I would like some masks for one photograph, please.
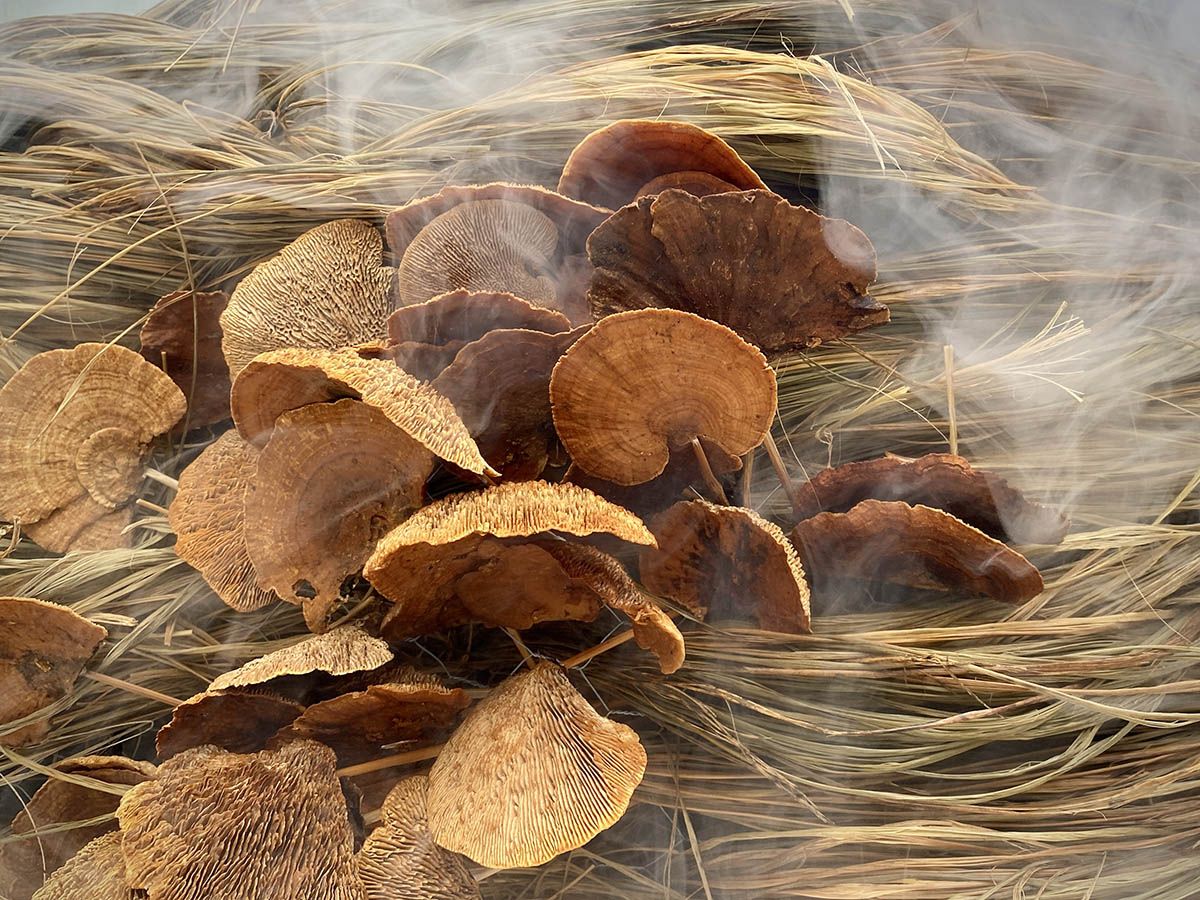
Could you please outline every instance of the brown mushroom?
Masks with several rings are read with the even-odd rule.
[[[314,635],[250,661],[238,668],[219,676],[209,685],[208,690],[213,691],[237,687],[269,686],[281,679],[318,673],[336,676],[347,675],[376,669],[390,662],[393,656],[385,641],[369,635],[361,629],[353,626],[343,626],[320,634]]]
[[[565,165],[558,187],[560,193],[601,206],[615,209],[625,205],[641,194],[654,192],[655,183],[665,177],[687,175],[689,183],[708,189],[719,183],[727,186],[722,190],[749,190],[767,187],[759,177],[723,139],[693,124],[658,120],[620,120],[591,133],[574,148]]]
[[[24,524],[21,531],[41,547],[55,551],[79,550],[83,551],[125,547],[130,545],[131,540],[127,530],[133,519],[134,509],[131,505],[112,510],[84,494],[37,522]]]
[[[588,251],[595,270],[587,298],[596,318],[640,308],[673,308],[693,312],[724,324],[767,353],[801,350],[889,320],[888,309],[865,293],[876,274],[874,247],[860,230],[843,220],[827,219],[767,191],[724,193],[698,198],[684,191],[668,190],[653,197],[645,197],[617,212],[588,238]]]
[[[82,617],[67,607],[31,598],[2,597],[0,603],[0,746],[21,747],[41,740],[49,731],[49,714],[23,725],[12,724],[31,716],[63,697],[70,691],[88,659],[107,636],[106,630]]]
[[[143,479],[143,460],[150,440],[170,429],[185,414],[185,398],[168,376],[128,349],[113,345],[86,343],[72,349],[47,351],[31,358],[0,390],[0,515],[28,526],[64,510],[64,518],[37,532],[49,551],[105,549],[129,545],[122,526],[130,520],[127,512],[112,513],[122,528],[106,522],[96,506],[115,511],[129,502]]]
[[[174,708],[170,722],[160,729],[155,740],[158,757],[165,760],[186,750],[207,744],[238,753],[254,752],[263,749],[273,735],[293,721],[304,709],[300,703],[267,690],[232,690],[203,691]]]
[[[309,628],[322,631],[329,614],[340,600],[343,582],[358,573],[379,538],[422,504],[425,484],[435,465],[432,453],[393,424],[381,411],[354,399],[304,406],[279,416],[267,445],[259,455],[256,475],[245,494],[245,541],[260,586],[302,607]]]
[[[509,868],[541,865],[561,853],[580,847],[621,818],[646,769],[646,753],[633,729],[600,716],[572,686],[562,668],[543,661],[503,682],[474,707],[447,743],[430,771],[427,814],[431,833],[438,844],[488,867]]]
[[[642,186],[638,191],[635,199],[660,193],[666,190],[673,189],[683,190],[697,197],[739,190],[739,188],[728,182],[707,173],[698,171],[683,171],[665,174],[656,178]]]
[[[222,346],[230,373],[235,376],[257,356],[266,351],[287,348],[332,349],[381,338],[390,308],[394,270],[381,265],[383,244],[378,231],[363,221],[344,219],[327,222],[304,233],[274,257],[258,265],[236,288],[220,321],[223,332]]]
[[[163,369],[181,390],[187,400],[187,427],[198,428],[229,419],[230,374],[221,347],[222,332],[219,318],[229,302],[225,292],[196,292],[184,290],[165,295],[152,307],[140,333],[140,352],[145,359]]]
[[[796,634],[811,632],[809,586],[800,559],[782,531],[750,509],[717,505],[701,500],[678,503],[651,520],[651,527],[658,541],[658,548],[642,552],[639,563],[642,582],[651,592],[673,600],[699,618],[723,618],[753,615],[762,630]]]
[[[760,444],[769,430],[776,407],[776,379],[762,354],[726,327],[686,312],[662,309],[635,311],[612,316],[597,324],[565,353],[553,371],[550,389],[555,427],[574,463],[589,474],[625,486],[649,481],[664,472],[673,450],[686,449],[691,439],[702,438],[720,447],[726,455],[739,457]]]
[[[134,900],[126,878],[120,831],[113,831],[92,840],[54,872],[32,896],[32,900]],[[21,893],[5,895],[12,900],[24,900]]]

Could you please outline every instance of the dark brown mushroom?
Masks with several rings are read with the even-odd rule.
[[[196,292],[185,290],[170,293],[159,299],[151,309],[140,333],[140,352],[145,359],[163,369],[187,398],[187,422],[189,428],[197,428],[223,421],[230,417],[229,396],[231,385],[229,370],[221,348],[222,331],[219,319],[230,299],[224,292]]]
[[[156,747],[159,758],[165,760],[186,750],[208,744],[236,753],[254,752],[265,748],[272,736],[292,722],[305,709],[300,703],[265,689],[231,689],[202,692],[174,708],[171,720],[157,734]]]

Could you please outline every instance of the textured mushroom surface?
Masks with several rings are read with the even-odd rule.
[[[275,593],[259,588],[246,543],[244,498],[247,486],[253,481],[257,467],[258,450],[244,441],[236,431],[228,431],[219,437],[185,468],[179,479],[179,488],[169,508],[169,522],[177,536],[175,551],[178,556],[198,570],[215,593],[230,607],[239,611],[255,610],[280,599]]]
[[[562,313],[532,304],[518,296],[506,292],[456,290],[442,294],[424,302],[402,307],[393,312],[387,323],[389,341],[395,345],[409,342],[433,345],[442,345],[453,342],[467,343],[481,338],[490,331],[501,329],[524,329],[551,334],[570,330],[570,323]]]
[[[194,292],[185,290],[168,294],[159,299],[151,309],[140,333],[140,352],[147,361],[162,368],[181,390],[187,401],[186,421],[189,428],[197,428],[229,419],[230,374],[222,351],[220,317],[229,302],[225,292]]]
[[[689,123],[657,120],[621,120],[592,132],[574,148],[565,165],[558,187],[560,193],[598,205],[615,209],[625,205],[641,194],[656,192],[658,180],[684,174],[691,176],[686,183],[712,187],[717,183],[725,184],[724,190],[747,190],[767,187],[758,176],[725,141],[713,133]]]
[[[160,729],[155,740],[158,757],[165,760],[186,750],[207,744],[232,752],[245,753],[261,750],[278,731],[292,722],[303,710],[303,706],[295,701],[264,690],[232,690],[204,691],[174,708],[170,722]]]
[[[684,449],[693,438],[702,438],[737,458],[760,444],[769,430],[776,406],[776,380],[763,354],[726,327],[686,312],[662,309],[634,311],[612,316],[598,323],[564,354],[554,369],[550,389],[555,427],[575,465],[589,474],[622,485],[641,484],[665,471],[673,450]]]
[[[0,746],[19,747],[39,740],[49,732],[49,717],[15,728],[9,725],[49,705],[67,694],[89,658],[107,635],[107,631],[64,606],[31,598],[3,597],[0,601],[0,732]]]
[[[864,500],[845,513],[825,512],[799,522],[791,534],[819,593],[837,579],[881,580],[913,587],[946,589],[987,596],[1000,601],[1018,603],[1031,599],[1044,589],[1041,574],[1024,556],[945,512],[925,506],[912,506],[900,501]]]
[[[678,503],[650,521],[659,548],[642,552],[639,572],[646,588],[661,596],[670,598],[702,619],[752,615],[763,630],[787,633],[806,633],[810,631],[810,594],[804,568],[783,531],[751,510],[717,505],[701,500]]]
[[[135,900],[126,880],[120,831],[112,831],[91,841],[54,872],[32,896],[32,900]],[[21,900],[21,894],[9,894],[10,900]]]
[[[225,897],[241,900],[364,900],[353,862],[354,840],[332,750],[314,742],[296,741],[277,750],[240,756],[206,746],[181,753],[159,767],[157,778],[137,786],[123,797],[118,812],[128,881],[132,887],[144,890],[155,900],[194,900]]]
[[[382,337],[391,302],[393,270],[382,265],[382,240],[376,229],[359,220],[343,219],[324,223],[304,233],[274,257],[258,265],[236,288],[221,319],[224,353],[230,372],[235,376],[260,353],[281,348],[334,348],[356,344]]]
[[[117,528],[105,525],[97,507],[117,510],[131,499],[142,480],[143,460],[150,440],[170,429],[185,413],[185,398],[169,377],[135,352],[118,346],[86,342],[71,349],[47,351],[31,358],[0,390],[0,517],[28,524],[47,519],[58,511],[65,511],[69,521],[38,531],[48,551],[108,549],[129,544]],[[113,512],[114,519],[128,523],[128,512]]]
[[[828,468],[795,488],[798,500],[794,513],[797,520],[811,517],[823,512],[846,512],[863,500],[903,501],[911,505],[923,505],[942,510],[996,539],[1025,543],[1058,544],[1069,529],[1069,520],[1059,511],[1029,500],[1000,476],[974,469],[964,458],[950,454],[934,453],[910,460],[888,456]]]
[[[133,537],[126,530],[133,520],[134,506],[128,505],[114,510],[97,502],[89,495],[85,494],[41,520],[23,525],[21,531],[40,546],[54,552],[73,550],[87,551],[129,547]]]
[[[257,461],[256,475],[245,494],[245,544],[260,586],[302,607],[311,630],[322,630],[329,614],[340,600],[342,582],[359,572],[379,538],[422,504],[425,483],[434,468],[433,454],[394,425],[381,411],[350,398],[332,403],[313,404],[282,414]]]
[[[827,219],[767,191],[724,193],[698,198],[684,191],[668,190],[621,209],[595,231],[588,241],[588,252],[595,271],[587,297],[595,317],[646,307],[683,309],[722,323],[767,353],[806,349],[889,320],[888,309],[865,293],[876,274],[874,247],[860,230],[843,220]]]
[[[322,673],[337,676],[369,671],[389,663],[394,658],[386,642],[370,635],[355,626],[343,626],[308,638],[250,661],[236,669],[218,676],[209,686],[209,691],[258,685],[269,685],[272,681],[289,676]]]
[[[657,194],[670,189],[682,190],[699,197],[713,194],[739,190],[741,189],[728,182],[707,173],[699,171],[680,171],[660,176],[645,184],[638,190],[637,198]]]
[[[505,868],[541,865],[561,853],[580,847],[621,818],[644,774],[647,757],[634,730],[599,715],[571,685],[564,671],[555,664],[543,662],[504,681],[474,707],[440,753],[429,775],[428,822],[436,843],[486,866]]]

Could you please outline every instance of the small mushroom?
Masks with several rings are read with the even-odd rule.
[[[656,120],[620,120],[591,133],[574,148],[565,165],[558,186],[559,193],[601,206],[616,209],[644,194],[656,193],[665,187],[693,187],[707,193],[767,188],[761,179],[723,139],[691,123]]]
[[[258,689],[246,690],[231,689],[202,692],[174,708],[170,722],[160,729],[155,740],[158,757],[164,761],[184,751],[207,744],[235,753],[247,753],[264,749],[273,735],[293,721],[305,709],[300,703],[267,690]]]
[[[378,231],[363,221],[342,219],[325,223],[307,231],[272,258],[258,265],[236,288],[220,321],[223,332],[222,346],[230,373],[235,376],[262,352],[286,348],[332,349],[381,338],[390,307],[394,269],[381,265],[383,244]]]
[[[809,588],[800,559],[782,531],[750,509],[714,505],[703,500],[678,503],[650,521],[659,547],[641,553],[640,572],[643,583],[654,593],[672,599],[698,617],[722,618],[752,614],[762,630],[796,634],[811,632]]]
[[[889,320],[888,309],[865,293],[876,274],[874,247],[860,230],[843,220],[827,219],[764,190],[726,193],[698,198],[684,191],[668,190],[621,209],[595,231],[588,241],[588,252],[595,269],[587,299],[596,318],[632,309],[674,307],[723,323],[768,354],[803,350]]]
[[[82,617],[67,607],[31,598],[3,597],[0,601],[0,746],[21,747],[41,740],[49,732],[49,716],[45,715],[24,725],[12,727],[11,723],[27,718],[63,697],[70,691],[88,659],[107,636],[106,630]]]
[[[168,376],[132,351],[116,345],[85,343],[70,349],[48,351],[31,358],[0,390],[0,516],[28,526],[63,512],[63,516],[36,532],[50,552],[109,549],[130,544],[122,528],[129,522],[129,512],[120,509],[130,501],[143,480],[143,460],[150,440],[170,429],[185,414],[185,398]],[[101,507],[111,511],[113,522],[105,522]]]
[[[113,831],[92,840],[54,872],[32,896],[32,900],[132,900],[133,895],[126,879],[121,835],[119,831]],[[21,893],[8,894],[9,900],[22,900]]]
[[[430,830],[436,843],[488,867],[508,868],[537,866],[581,846],[621,818],[646,769],[646,753],[633,729],[600,716],[571,685],[564,671],[553,663],[541,662],[501,683],[475,706],[449,740],[430,770],[427,811]]]
[[[213,691],[238,687],[262,686],[267,687],[292,676],[307,676],[317,672],[337,677],[376,669],[390,662],[393,656],[386,642],[370,635],[355,626],[343,626],[308,638],[253,660],[236,669],[219,676],[209,685],[208,690]]]
[[[185,290],[165,295],[152,307],[140,333],[140,353],[146,360],[163,369],[181,390],[187,400],[187,422],[189,428],[197,428],[227,420],[230,416],[229,406],[230,374],[221,347],[222,332],[219,318],[229,302],[225,292],[196,292]]]
[[[555,427],[574,464],[589,474],[624,486],[644,483],[663,473],[672,455],[698,437],[721,448],[726,455],[739,457],[760,444],[770,428],[776,405],[776,379],[762,354],[728,328],[690,313],[660,309],[628,312],[603,319],[567,351],[556,366],[549,386]]]

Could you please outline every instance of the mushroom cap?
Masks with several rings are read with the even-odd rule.
[[[159,299],[151,309],[140,333],[140,353],[147,361],[163,369],[183,393],[187,401],[187,422],[189,428],[198,428],[229,419],[230,374],[221,347],[222,331],[219,319],[230,300],[225,292],[196,292],[184,290],[167,294]]]
[[[819,594],[836,578],[885,581],[918,588],[947,589],[987,596],[1003,602],[1020,603],[1033,598],[1043,590],[1042,574],[1024,556],[942,510],[900,501],[863,500],[845,513],[824,512],[796,524],[791,537],[802,555]]]
[[[469,343],[496,329],[524,329],[552,334],[570,330],[569,320],[559,311],[535,305],[513,294],[503,292],[455,290],[434,297],[424,302],[402,307],[393,312],[387,321],[388,339],[393,345],[409,342],[441,346],[455,342]]]
[[[93,551],[132,547],[132,535],[126,530],[133,521],[134,508],[130,505],[113,510],[96,502],[90,495],[84,494],[41,520],[21,526],[23,533],[49,552]]]
[[[361,629],[353,626],[344,626],[319,634],[310,636],[298,642],[250,661],[239,668],[223,674],[212,681],[207,690],[214,691],[229,688],[271,684],[274,680],[295,675],[306,675],[317,672],[336,676],[352,674],[378,668],[390,662],[394,657],[385,641],[369,635]]]
[[[804,569],[797,554],[781,530],[751,510],[697,501],[679,502],[652,520],[651,526],[658,540],[658,549],[643,552],[639,561],[642,581],[653,593],[673,599],[698,617],[722,617],[752,612],[763,630],[797,634],[810,632],[810,595]]]
[[[620,120],[591,133],[575,147],[565,164],[558,186],[559,193],[601,206],[615,209],[628,203],[654,180],[677,173],[700,173],[730,184],[730,190],[766,189],[766,185],[729,145],[718,136],[693,124],[658,120]]]
[[[222,346],[230,373],[235,376],[260,353],[283,348],[335,348],[381,338],[390,309],[394,269],[381,265],[383,245],[378,231],[367,223],[349,218],[324,223],[302,234],[274,257],[260,264],[238,284],[220,321],[223,332]]]
[[[190,749],[207,744],[232,752],[247,753],[263,749],[274,734],[292,722],[304,709],[300,703],[266,690],[231,690],[203,691],[174,708],[170,722],[160,729],[156,738],[157,755],[164,760]]]
[[[177,537],[175,552],[182,559],[198,570],[220,599],[236,611],[249,611],[260,608],[280,599],[277,595],[258,586],[246,543],[244,495],[256,472],[259,451],[244,441],[235,430],[221,435],[184,469],[179,480],[179,488],[169,508],[169,522]]]
[[[357,857],[359,872],[368,900],[480,900],[482,893],[461,857],[437,845],[429,832],[427,817],[428,776],[414,775],[403,779],[389,792],[381,808],[381,823],[367,838]]]
[[[172,427],[185,414],[185,398],[168,376],[131,350],[113,345],[86,343],[70,349],[48,351],[32,357],[0,390],[0,517],[34,524],[86,497],[111,511],[127,503],[141,482],[146,444]],[[70,527],[59,525],[41,533],[58,539],[69,535],[80,522],[88,522],[90,539],[116,530],[91,517],[96,508],[86,505],[69,513]],[[121,514],[121,523],[128,523],[127,514]]]
[[[32,896],[32,900],[130,900],[132,894],[126,879],[121,835],[119,831],[112,831],[92,840],[49,876],[46,881]],[[10,900],[25,900],[21,894],[9,894]]]
[[[0,602],[0,725],[5,726],[5,732],[0,734],[0,746],[17,747],[36,742],[46,735],[49,729],[49,718],[45,717],[13,729],[8,724],[26,717],[62,698],[70,691],[88,659],[107,636],[107,631],[64,606],[31,598],[1,597]]]
[[[923,505],[942,510],[996,539],[1025,543],[1058,544],[1069,529],[1069,519],[1057,510],[1029,500],[1003,478],[988,472],[976,470],[963,458],[952,454],[933,453],[911,460],[890,456],[850,463],[826,469],[796,488],[798,503],[793,510],[798,521],[825,512],[846,512],[864,499],[903,501],[911,505]]]
[[[704,438],[731,456],[741,456],[761,443],[770,428],[776,405],[776,377],[761,353],[728,328],[690,313],[664,309],[645,309],[610,316],[598,323],[565,353],[554,369],[550,389],[555,429],[575,464],[591,475],[622,485],[641,484],[663,473],[674,449],[685,447],[694,437]]]
[[[622,208],[595,231],[588,241],[588,251],[595,270],[587,297],[596,318],[627,310],[657,307],[683,309],[722,323],[767,353],[801,350],[889,320],[888,309],[865,293],[876,274],[874,247],[860,230],[843,220],[828,219],[764,190],[716,194],[700,198],[683,191],[669,190]]]
[[[437,456],[470,473],[494,475],[449,400],[387,360],[366,358],[354,349],[318,350],[285,349],[261,354],[235,378],[231,403],[236,427],[246,439],[261,446],[266,443],[277,419],[285,412],[314,403],[346,398],[359,399],[383,412],[390,421]]]
[[[644,196],[654,195],[670,189],[683,190],[697,197],[707,196],[711,194],[738,191],[738,187],[717,177],[701,171],[683,171],[669,173],[655,178],[641,187],[634,199],[639,199]]]
[[[483,866],[503,868],[538,866],[566,851],[580,847],[621,818],[643,776],[648,758],[634,730],[599,715],[571,685],[564,671],[553,663],[541,662],[501,683],[471,710],[445,746],[430,771],[427,812],[430,830],[438,845],[465,855]]]
[[[118,811],[128,881],[133,888],[145,890],[156,900],[193,900],[200,897],[236,897],[240,900],[275,900],[284,896],[308,900],[363,900],[354,865],[354,840],[332,750],[316,742],[296,741],[277,750],[245,755],[233,754],[208,746],[185,751],[159,766],[157,778],[137,786],[123,797]]]
[[[310,629],[322,630],[330,611],[339,603],[343,581],[359,572],[379,537],[422,504],[425,482],[434,469],[433,454],[394,425],[381,411],[354,399],[304,406],[280,415],[270,438],[258,458],[256,476],[245,493],[245,543],[259,586],[303,607]]]

